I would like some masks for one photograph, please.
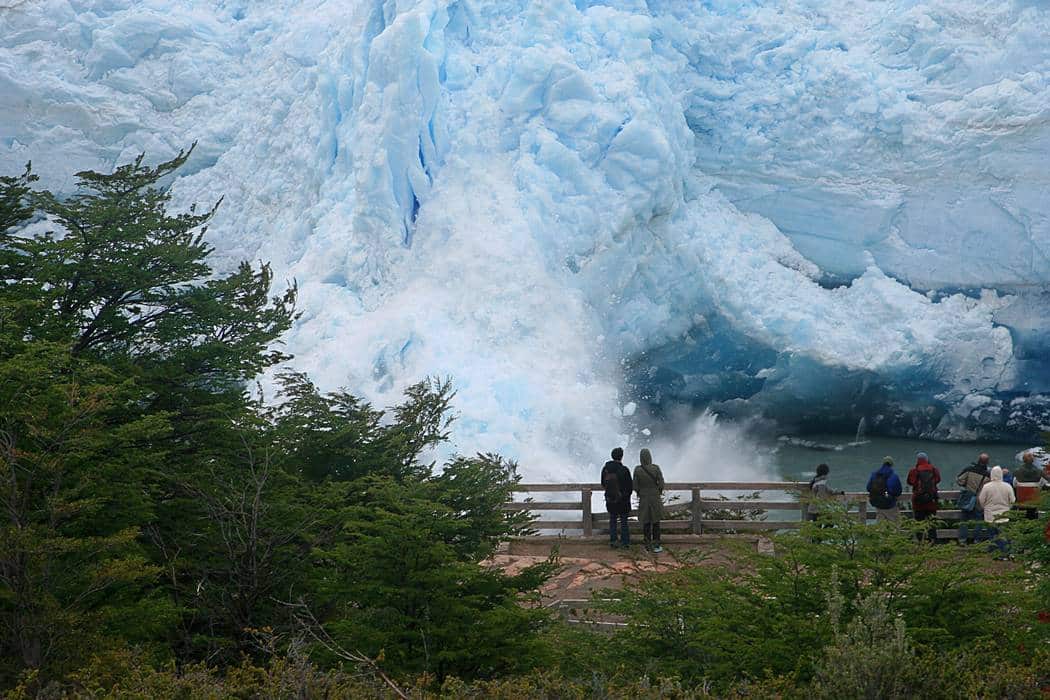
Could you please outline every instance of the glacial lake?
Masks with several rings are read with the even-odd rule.
[[[776,471],[786,480],[807,480],[813,476],[816,465],[823,462],[830,466],[830,484],[832,488],[850,491],[863,491],[870,473],[881,465],[884,456],[893,456],[895,469],[903,481],[909,469],[914,466],[916,452],[925,451],[934,465],[941,470],[943,488],[954,488],[953,481],[956,474],[976,459],[981,452],[989,452],[991,464],[1011,468],[1017,463],[1015,455],[1036,445],[1008,443],[964,443],[881,437],[866,438],[857,443],[855,436],[841,435],[807,435],[801,438],[782,439],[765,443],[761,446]]]

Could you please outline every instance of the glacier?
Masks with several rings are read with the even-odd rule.
[[[286,339],[296,364],[325,388],[346,387],[380,404],[393,403],[404,386],[428,374],[451,375],[459,388],[454,450],[496,450],[520,459],[529,477],[555,478],[598,461],[612,443],[644,443],[661,419],[683,405],[734,417],[764,416],[790,429],[852,429],[862,417],[871,432],[948,439],[1034,438],[1050,421],[1050,6],[1031,1],[687,0],[270,0],[0,0],[0,170],[15,173],[30,159],[44,186],[67,193],[74,170],[109,168],[144,151],[155,161],[197,142],[190,162],[171,186],[177,206],[226,198],[208,232],[222,266],[242,259],[271,261],[280,277],[298,280],[303,317]]]

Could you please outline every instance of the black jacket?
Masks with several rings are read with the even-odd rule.
[[[629,469],[620,462],[610,460],[603,466],[601,474],[601,482],[605,492],[606,509],[610,513],[629,513],[631,509],[630,504],[631,495],[633,491],[633,480]],[[619,496],[617,500],[617,490]]]

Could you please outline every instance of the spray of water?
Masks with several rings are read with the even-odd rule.
[[[771,451],[761,445],[754,435],[753,425],[747,422],[726,422],[706,410],[699,414],[688,414],[684,410],[663,421],[650,439],[631,447],[648,447],[653,454],[654,461],[660,464],[666,479],[670,481],[762,481],[775,479]],[[634,464],[638,456],[637,449],[629,451],[626,460]]]

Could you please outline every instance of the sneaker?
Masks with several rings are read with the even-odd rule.
[[[654,545],[651,551],[654,553],[660,553],[664,551],[662,547],[658,544]]]
[[[616,549],[620,546],[618,542],[616,541],[610,541],[609,545],[611,549]]]

